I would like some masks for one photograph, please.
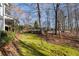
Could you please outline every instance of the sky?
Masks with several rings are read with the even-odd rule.
[[[20,19],[20,24],[24,24],[22,20],[24,20],[27,24],[26,18],[28,17],[33,20],[32,23],[35,22],[33,21],[37,19],[35,12],[34,14],[32,10],[34,9],[31,7],[27,5],[29,4],[23,3],[16,3],[18,4],[14,4],[21,9],[24,13],[21,15],[20,14],[19,21]],[[30,21],[30,20],[29,19],[29,21]]]
[[[32,4],[32,5],[31,4],[27,4],[27,3],[16,3],[15,5],[16,5],[16,7],[20,8],[22,10],[23,14],[19,15],[19,14],[16,14],[16,12],[13,12],[15,16],[18,16],[19,17],[19,21],[22,26],[24,23],[27,23],[28,24],[30,22],[30,24],[33,24],[35,22],[35,20],[38,20],[37,13],[36,13],[36,4]],[[47,19],[46,13],[45,12],[46,12],[46,8],[49,8],[50,7],[51,10],[50,11],[53,11],[50,13],[50,22],[51,24],[50,24],[50,27],[53,27],[54,28],[54,25],[55,25],[55,20],[54,20],[54,17],[51,17],[54,16],[54,11],[52,10],[53,7],[52,6],[53,4],[40,4],[40,11],[41,11],[41,20],[42,22],[41,22],[41,25],[46,26],[46,21],[45,20]],[[29,20],[27,18],[29,14],[30,15]],[[18,10],[18,9],[17,9]],[[20,13],[20,12],[19,12]],[[26,19],[27,19],[27,20]]]
[[[51,9],[53,9],[52,5],[54,4],[40,4],[41,17],[41,21],[43,22],[41,22],[43,26],[46,26],[46,21],[45,21],[47,18],[46,14],[45,11],[46,13],[46,8],[49,8],[49,6],[51,10],[49,11],[51,11],[50,16],[50,24],[51,22],[50,27],[53,27],[54,29],[55,22],[54,17],[51,16],[54,16],[54,11]],[[30,7],[25,4],[17,4],[18,7],[19,5],[20,9],[21,7],[23,11],[24,10],[26,12],[30,12],[32,10],[34,10],[34,11],[31,12],[32,18],[33,21],[31,22],[34,23],[34,20],[38,20],[37,13],[33,13],[36,11],[34,9],[32,6]]]

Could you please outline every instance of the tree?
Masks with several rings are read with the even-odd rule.
[[[72,29],[72,12],[69,11],[72,11],[72,6],[71,8],[72,4],[67,4],[67,10],[68,16],[67,14],[68,20],[68,29],[71,33]]]
[[[50,11],[49,13],[50,8],[48,8],[46,9],[47,21],[47,32],[50,28],[50,21],[49,17],[50,15]]]
[[[57,23],[58,27],[57,28],[59,33],[58,33],[61,37],[61,32],[63,31],[64,33],[64,15],[62,10],[60,8],[57,13],[58,14],[57,17],[58,25]]]
[[[40,11],[40,7],[38,2],[37,4],[37,9],[38,17],[39,23],[40,31],[42,34],[41,22],[40,17],[41,19]]]
[[[76,3],[74,7],[75,7],[74,13],[75,11],[75,25],[76,37],[78,34],[78,9]]]
[[[57,4],[52,5],[54,6],[55,16],[55,35],[57,35],[57,29],[58,25],[57,27],[58,22],[57,18],[57,14],[60,4],[57,3]]]
[[[34,26],[35,29],[38,29],[39,27],[38,23],[39,22],[35,21]]]

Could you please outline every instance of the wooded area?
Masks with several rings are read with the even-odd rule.
[[[1,42],[0,40],[1,47],[0,45],[1,49],[0,50],[1,50],[3,55],[24,55],[24,56],[31,55],[35,55],[40,56],[38,55],[44,56],[42,55],[47,56],[58,56],[56,55],[60,56],[65,55],[63,56],[68,56],[72,55],[70,56],[76,55],[74,56],[78,55],[79,57],[79,4],[71,3],[70,4],[68,3],[64,4],[66,3],[49,3],[51,4],[47,3],[30,3],[26,4],[24,3],[25,6],[27,6],[26,9],[22,10],[21,7],[18,7],[17,4],[11,4],[9,8],[6,12],[8,11],[8,13],[7,14],[16,17],[12,19],[16,20],[12,22],[13,21],[6,20],[5,24],[10,25],[10,27],[5,27],[5,31],[0,31],[1,35],[0,33],[0,38]],[[8,52],[7,48],[11,50]],[[20,3],[19,5],[21,5]],[[10,51],[10,54],[9,53]]]

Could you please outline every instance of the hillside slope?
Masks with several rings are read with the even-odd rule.
[[[79,56],[79,51],[75,49],[70,47],[57,45],[48,43],[41,38],[34,34],[31,34],[27,33],[25,34],[20,34],[19,37],[20,41],[19,39],[20,42],[18,47],[19,47],[21,54],[21,55],[26,56],[34,56],[32,55],[37,56]]]

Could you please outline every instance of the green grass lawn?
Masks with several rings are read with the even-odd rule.
[[[34,34],[27,33],[25,34],[21,34],[20,37],[20,42],[19,46],[21,53],[20,55],[27,56],[79,56],[79,51],[70,47],[57,45],[48,43],[41,38]]]

